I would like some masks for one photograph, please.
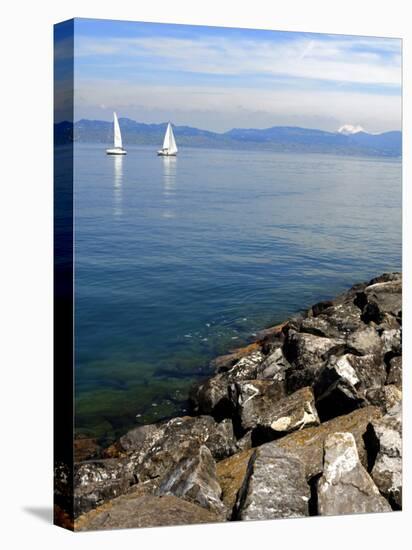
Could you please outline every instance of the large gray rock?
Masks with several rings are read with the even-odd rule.
[[[319,425],[319,420],[315,406],[312,388],[303,388],[287,396],[283,396],[283,386],[274,381],[257,380],[237,383],[235,391],[237,400],[239,418],[242,429],[246,431],[253,429],[264,430],[271,434],[273,439],[278,434],[287,433],[310,426]]]
[[[399,405],[397,410],[393,410],[392,414],[387,415],[381,419],[372,422],[372,428],[379,445],[379,449],[371,475],[374,481],[383,495],[388,499],[394,509],[402,509],[402,423],[400,409]]]
[[[343,431],[352,433],[355,439],[362,464],[366,467],[368,466],[368,456],[365,445],[365,438],[370,422],[381,417],[382,413],[378,407],[369,406],[356,410],[348,414],[332,419],[314,427],[309,427],[303,430],[299,430],[289,434],[272,443],[292,453],[296,456],[305,464],[307,479],[310,479],[322,472],[323,468],[323,463],[324,441],[329,435],[339,431]]]
[[[231,417],[233,412],[231,400],[229,396],[229,385],[236,381],[254,379],[257,377],[257,372],[258,366],[264,361],[264,356],[259,349],[242,358],[226,370],[215,375],[195,386],[191,392],[190,399],[194,413],[210,414],[219,420]]]
[[[115,499],[94,510],[80,517],[75,523],[75,531],[108,530],[123,528],[152,527],[209,523],[222,521],[221,517],[197,505],[174,496],[161,496],[128,494]]]
[[[104,503],[104,502],[127,492],[136,481],[134,477],[134,461],[127,459],[102,459],[104,460],[89,461],[75,465],[74,486],[74,510],[75,516],[77,516]]]
[[[390,359],[389,363],[389,367],[388,374],[386,382],[388,384],[393,384],[401,388],[402,386],[402,356],[395,356]]]
[[[208,448],[204,445],[199,448],[195,449],[172,467],[164,476],[157,491],[157,495],[172,495],[183,498],[201,506],[217,514],[226,517],[227,511],[223,503],[220,499],[222,491],[217,479],[215,462]]]
[[[207,446],[216,459],[221,459],[232,454],[237,450],[234,438],[231,420],[227,420],[217,423],[212,417],[206,416],[197,417],[177,417],[166,423],[163,436],[159,439],[142,454],[138,449],[131,456],[135,458],[135,475],[140,482],[162,475],[183,458],[193,449],[203,445]]]
[[[377,355],[382,353],[383,343],[376,329],[370,326],[366,326],[357,330],[348,336],[347,341],[347,345],[357,353],[363,355],[373,354]]]
[[[352,294],[346,298],[346,294],[344,299],[337,303],[325,303],[329,307],[321,308],[318,314],[319,308],[314,310],[315,314],[304,319],[301,324],[301,331],[313,334],[318,336],[330,338],[344,338],[353,332],[365,326],[361,319],[361,310],[354,303]]]
[[[291,367],[284,355],[281,347],[276,347],[263,361],[257,368],[256,379],[269,379],[283,383],[285,381],[285,377],[286,371]]]
[[[349,432],[338,432],[327,436],[324,445],[324,464],[323,473],[318,483],[318,514],[323,515],[331,515],[380,512],[390,511],[391,508],[365,469],[360,462],[354,436]]]
[[[271,443],[267,443],[258,448],[251,457],[243,484],[238,494],[235,510],[235,519],[248,520],[270,519],[309,516],[308,504],[310,497],[310,490],[305,477],[305,468],[301,461],[293,455]]]
[[[381,338],[383,350],[384,354],[390,352],[394,354],[401,355],[402,353],[402,333],[400,328],[395,329],[386,329],[381,332]]]
[[[402,281],[401,277],[394,274],[392,279],[386,281],[373,283],[366,287],[363,293],[362,298],[364,303],[363,312],[363,318],[367,323],[372,321],[379,325],[387,320],[387,316],[391,316],[396,318],[400,317],[402,306]]]
[[[397,385],[391,384],[392,385],[387,385],[377,388],[373,388],[367,391],[365,395],[367,401],[372,405],[378,406],[381,410],[383,414],[389,413],[396,407],[401,404],[402,400],[402,391]]]
[[[294,391],[306,386],[312,385],[316,379],[318,374],[331,354],[338,354],[340,349],[344,347],[344,340],[336,338],[326,338],[308,334],[289,331],[284,347],[284,353],[291,366],[286,373],[286,382],[288,391]]]

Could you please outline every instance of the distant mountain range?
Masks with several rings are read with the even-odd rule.
[[[178,146],[202,147],[207,148],[261,149],[285,152],[304,152],[396,157],[402,155],[402,132],[392,131],[374,135],[363,131],[349,134],[296,127],[278,126],[265,129],[233,129],[221,134],[186,126],[174,126],[174,132]],[[62,144],[72,142],[95,142],[110,145],[113,140],[113,122],[83,119],[74,123],[62,122],[55,125],[55,144]],[[137,144],[142,145],[151,145],[158,148],[162,143],[167,123],[155,124],[146,124],[122,117],[119,121],[125,146]]]

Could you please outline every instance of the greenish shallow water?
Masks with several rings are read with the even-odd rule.
[[[401,269],[401,164],[399,160],[200,149],[183,149],[177,158],[158,158],[150,147],[130,147],[127,157],[106,157],[101,145],[75,144],[75,334],[76,432],[110,440],[132,426],[185,412],[188,389],[193,381],[207,374],[209,359],[251,340],[257,330],[284,319],[316,301],[332,297],[354,283],[387,271]]]

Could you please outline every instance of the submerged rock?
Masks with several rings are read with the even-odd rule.
[[[308,503],[310,498],[310,489],[305,476],[305,468],[301,461],[292,454],[272,444],[268,443],[256,449],[249,461],[244,482],[238,494],[234,519],[247,520],[272,519],[294,517],[304,517],[309,515]]]
[[[150,527],[182,525],[219,522],[223,519],[204,508],[174,496],[155,496],[151,495],[139,496],[132,494],[119,497],[79,518],[75,523],[75,531],[99,530],[125,528]]]
[[[354,437],[351,433],[343,432],[338,432],[329,435],[325,440],[324,447],[324,464],[323,473],[318,483],[318,511],[320,515],[331,515],[361,513],[383,512],[391,510],[389,504],[381,494],[366,470],[360,462]]]
[[[398,405],[398,409],[382,418],[371,423],[373,431],[378,443],[379,449],[371,475],[374,481],[383,495],[388,499],[394,509],[402,509],[402,423],[400,409]]]

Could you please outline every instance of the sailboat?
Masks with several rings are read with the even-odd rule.
[[[114,133],[114,147],[106,149],[106,153],[110,155],[124,155],[128,153],[124,148],[123,150],[121,133],[119,124],[118,119],[116,112],[113,113]]]
[[[176,156],[178,150],[174,136],[172,126],[170,122],[168,123],[163,143],[163,148],[156,153],[160,156]]]

